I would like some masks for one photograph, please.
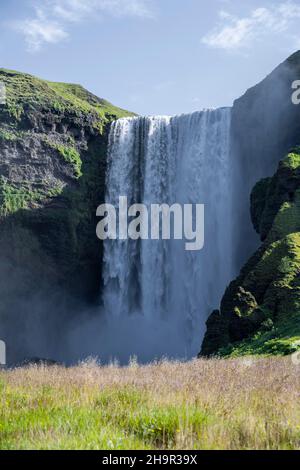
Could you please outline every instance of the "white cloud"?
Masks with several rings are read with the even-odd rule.
[[[35,18],[29,19],[15,23],[15,27],[18,31],[24,35],[29,50],[33,52],[38,51],[44,43],[50,43],[54,44],[59,42],[67,37],[69,35],[67,33],[59,23],[53,20],[46,18],[43,13],[39,10],[37,10]]]
[[[58,17],[67,21],[79,21],[93,14],[104,13],[117,17],[128,16],[132,16],[144,18],[152,17],[153,14],[145,0],[58,0],[50,0],[50,7],[52,7],[53,14]]]
[[[33,17],[14,23],[13,27],[18,31],[24,35],[29,51],[35,52],[41,49],[44,44],[53,44],[65,39],[69,36],[68,29],[68,24],[79,22],[93,18],[106,15],[117,17],[153,18],[153,13],[148,4],[149,0],[50,0],[46,0],[42,6],[35,7]]]
[[[297,21],[300,17],[300,6],[293,2],[287,1],[269,8],[262,7],[252,10],[248,16],[239,18],[228,13],[223,10],[219,13],[220,21],[217,27],[202,38],[202,43],[211,47],[229,50],[237,49],[248,46],[254,42],[267,36],[285,33],[289,33],[290,28],[297,25]]]

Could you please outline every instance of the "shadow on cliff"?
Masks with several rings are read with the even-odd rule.
[[[234,161],[233,170],[233,179],[236,183],[233,189],[233,208],[238,215],[239,225],[236,229],[234,243],[235,249],[236,273],[257,248],[259,244],[259,238],[254,232],[249,213],[251,191],[256,183],[262,179],[273,175],[282,156],[287,154],[289,150],[299,144],[300,128],[300,105],[292,104],[292,83],[296,80],[300,80],[300,51],[298,51],[281,64],[259,84],[251,88],[240,98],[234,102],[232,114],[231,139],[231,153]]]

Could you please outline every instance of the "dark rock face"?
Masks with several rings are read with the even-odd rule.
[[[43,323],[50,340],[51,332],[59,338],[63,315],[72,315],[80,305],[97,301],[100,292],[102,245],[96,236],[96,208],[104,201],[107,139],[109,123],[116,118],[130,114],[93,95],[77,85],[50,83],[25,74],[0,69],[0,81],[6,85],[7,103],[0,106],[0,291],[1,295],[0,314],[0,325],[1,339],[7,340],[8,349],[18,343],[16,336],[30,336],[34,329]],[[8,350],[10,357],[17,360],[25,355],[35,355],[36,351],[27,347],[22,351]],[[43,348],[37,352],[45,357],[54,353]],[[40,342],[46,341],[41,336]]]
[[[207,330],[202,347],[201,355],[259,354],[288,354],[294,351],[300,338],[300,148],[296,148],[280,163],[277,171],[273,178],[266,179],[256,184],[251,196],[251,212],[255,228],[259,231],[263,243],[242,270],[238,278],[229,285],[222,300],[220,311],[214,311],[207,321]]]
[[[235,101],[232,113],[232,128],[231,135],[232,157],[235,163],[234,167],[236,186],[234,192],[233,210],[238,211],[240,223],[236,230],[235,249],[237,266],[238,270],[253,251],[257,248],[258,240],[253,231],[249,215],[249,198],[253,187],[259,180],[273,175],[281,158],[285,155],[295,146],[299,144],[300,128],[300,107],[293,104],[291,99],[293,91],[292,86],[293,81],[300,79],[300,50],[280,65],[264,80],[256,86],[248,90],[242,97]]]
[[[202,344],[201,355],[208,356],[224,347],[228,346],[229,340],[228,323],[225,317],[221,315],[219,310],[215,310],[209,317],[206,323],[207,327],[207,331]]]

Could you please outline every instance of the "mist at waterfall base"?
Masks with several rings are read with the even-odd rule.
[[[64,360],[68,363],[73,363],[79,360],[89,358],[94,358],[103,364],[117,362],[122,365],[128,364],[132,358],[136,357],[140,363],[146,363],[164,358],[185,360],[190,357],[189,350],[185,349],[178,323],[173,323],[162,320],[158,323],[153,320],[145,318],[139,313],[132,314],[129,318],[122,317],[118,318],[109,318],[103,309],[100,313],[98,309],[89,315],[89,319],[85,316],[81,325],[76,322],[75,328],[71,329],[71,333],[69,334],[64,355]],[[198,349],[200,344],[198,340]]]
[[[116,359],[125,364],[133,354],[142,362],[164,357],[186,359],[193,357],[198,353],[205,328],[205,321],[212,310],[218,307],[220,299],[227,285],[235,273],[232,264],[232,235],[233,219],[231,195],[231,171],[229,146],[231,110],[226,108],[173,117],[124,118],[112,124],[109,141],[106,202],[118,208],[120,195],[128,197],[128,206],[136,203],[151,204],[205,204],[205,245],[202,251],[185,251],[185,240],[107,240],[104,244],[104,275],[103,310],[88,323],[78,326],[71,334],[70,343],[76,345],[77,353],[84,357],[87,353],[97,356],[102,360]]]

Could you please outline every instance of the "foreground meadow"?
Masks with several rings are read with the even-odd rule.
[[[270,358],[266,359],[198,360],[187,363],[173,362],[161,362],[141,367],[134,363],[125,368],[114,366],[101,367],[91,361],[73,368],[36,366],[0,372],[0,449],[300,449],[300,366],[294,365],[290,358]]]

